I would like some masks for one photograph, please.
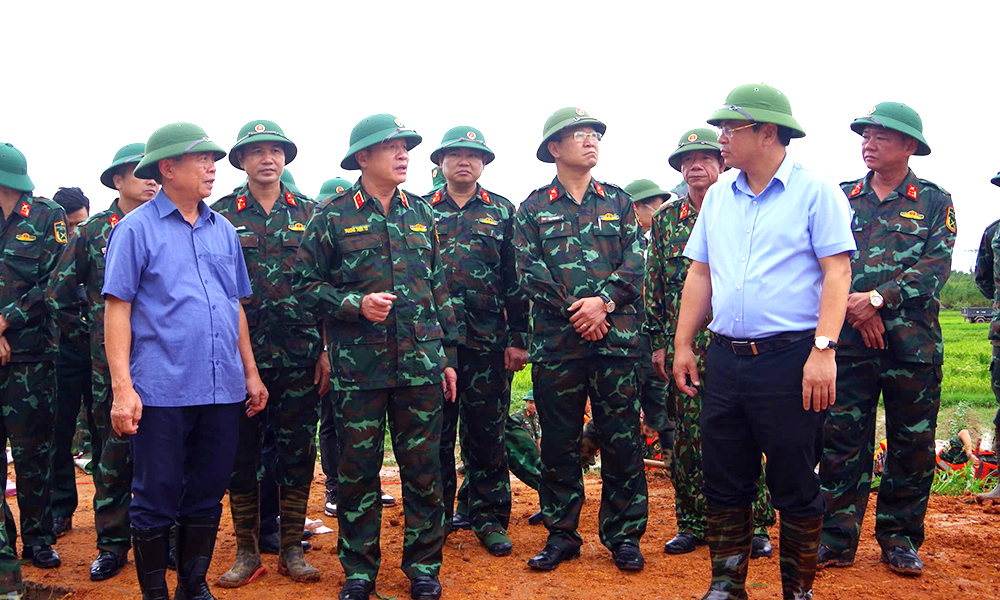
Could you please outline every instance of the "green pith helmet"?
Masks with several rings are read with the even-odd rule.
[[[790,104],[786,96],[778,90],[764,84],[747,84],[738,87],[731,91],[727,97],[724,106],[716,111],[706,122],[716,126],[724,120],[736,120],[753,121],[759,123],[772,123],[786,127],[790,129],[792,138],[800,138],[806,135],[804,131],[792,115]]]
[[[27,164],[24,155],[12,145],[8,143],[0,143],[0,185],[17,191],[30,192],[34,190],[34,185],[27,174]]]
[[[867,126],[874,125],[897,131],[913,138],[918,142],[918,148],[915,154],[921,156],[930,154],[931,150],[922,133],[922,121],[917,112],[905,104],[896,102],[881,102],[868,111],[867,115],[854,120],[849,127],[856,133],[861,135]]]
[[[135,169],[134,176],[141,179],[151,179],[159,173],[158,168],[159,161],[192,153],[213,152],[213,158],[216,162],[226,156],[226,152],[220,147],[211,141],[203,129],[195,124],[180,122],[166,125],[159,128],[152,133],[145,145],[146,153]]]
[[[352,187],[351,181],[339,177],[328,180],[322,184],[319,195],[316,197],[316,201],[321,201],[329,197],[339,194]]]
[[[295,180],[291,172],[287,169],[283,169],[282,173],[280,177],[280,181],[285,184],[286,187],[297,193],[301,194],[300,190],[296,186]]]
[[[567,107],[558,110],[548,117],[543,127],[543,138],[536,153],[536,157],[543,162],[554,163],[555,159],[547,149],[547,143],[554,140],[555,136],[565,128],[577,125],[590,125],[603,136],[606,131],[606,125],[598,119],[591,117],[584,109],[573,107]]]
[[[112,163],[101,175],[100,180],[102,184],[111,189],[117,189],[114,185],[114,176],[121,165],[133,163],[138,164],[144,155],[145,147],[145,143],[133,143],[124,146],[118,150],[114,157]]]
[[[638,202],[653,197],[662,196],[664,201],[670,199],[670,193],[661,189],[659,186],[649,179],[639,179],[625,186],[624,190],[630,195],[633,202]]]
[[[431,169],[432,181],[432,189],[437,189],[446,185],[447,181],[445,177],[441,168],[437,166]]]
[[[991,183],[992,183],[997,186],[1000,186],[1000,172],[998,172],[998,174],[991,179]]]
[[[484,136],[478,129],[468,126],[459,126],[449,130],[444,134],[441,144],[431,153],[430,158],[433,163],[437,165],[440,164],[440,158],[444,151],[448,149],[459,148],[469,148],[482,151],[484,155],[484,164],[488,164],[495,159],[495,155],[486,145]]]
[[[677,171],[681,171],[681,163],[683,159],[682,154],[693,151],[705,151],[719,153],[721,158],[721,146],[718,142],[718,134],[713,130],[706,128],[696,128],[685,133],[680,139],[677,147],[668,158],[668,164]]]
[[[282,129],[275,122],[264,120],[257,120],[245,124],[240,130],[237,141],[229,153],[229,161],[235,167],[242,170],[235,150],[250,144],[260,142],[277,142],[283,145],[285,153],[285,165],[290,164],[297,155],[297,147],[285,135]]]
[[[392,115],[383,113],[369,116],[362,120],[353,128],[350,138],[350,148],[341,163],[342,168],[348,170],[356,170],[360,169],[354,155],[360,151],[380,143],[395,139],[405,139],[409,151],[420,143],[422,139],[416,131],[406,128],[401,120]]]

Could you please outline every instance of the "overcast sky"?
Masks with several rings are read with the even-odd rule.
[[[81,186],[97,211],[116,197],[97,180],[121,145],[144,140],[159,126],[176,121],[195,122],[228,151],[244,123],[258,118],[276,121],[300,149],[291,169],[302,192],[315,197],[322,182],[334,176],[358,177],[339,168],[354,124],[369,114],[389,111],[425,137],[412,153],[406,190],[423,194],[431,187],[429,155],[449,127],[470,124],[480,129],[498,158],[484,172],[482,184],[517,203],[553,178],[555,168],[534,158],[545,118],[558,108],[577,105],[608,124],[595,177],[623,186],[638,178],[649,178],[669,189],[681,179],[666,161],[684,130],[702,126],[734,86],[761,81],[784,91],[808,137],[790,144],[793,159],[840,181],[864,176],[859,137],[847,125],[880,101],[904,101],[920,113],[932,154],[910,161],[916,173],[953,193],[959,228],[954,267],[968,270],[984,227],[1000,216],[1000,189],[988,182],[1000,169],[996,108],[1000,95],[996,63],[1000,3],[862,2],[521,2],[209,2],[4,2],[4,54],[0,100],[0,141],[12,143],[25,154],[37,194],[49,197],[61,186]],[[219,163],[214,199],[241,183],[244,175],[225,160]]]

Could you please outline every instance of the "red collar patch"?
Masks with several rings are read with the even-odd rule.
[[[399,190],[399,192],[402,204],[408,209],[410,208],[409,202],[406,193],[401,190]]]
[[[364,197],[361,191],[359,189],[353,197],[354,202],[356,206],[356,208],[360,210],[363,205],[364,205],[365,201]]]
[[[117,214],[112,214],[109,220],[110,224],[112,227],[116,226],[120,219],[119,218]]]
[[[237,205],[237,211],[239,212],[243,210],[247,207],[246,197],[244,196],[240,196],[239,198],[238,196],[236,207]]]
[[[553,186],[549,191],[549,200],[550,202],[554,202],[558,197],[558,190],[556,186]]]
[[[438,188],[435,192],[432,199],[432,205],[435,205],[440,202],[443,198],[442,190]]]
[[[19,209],[19,213],[22,217],[27,218],[30,216],[31,208],[29,204],[22,202]]]
[[[595,181],[594,185],[596,193],[602,197],[602,198],[606,197],[606,195],[604,189],[601,185],[601,184]]]
[[[850,197],[854,197],[858,195],[861,191],[863,187],[863,183],[859,183],[854,186],[850,193]]]
[[[912,184],[908,184],[907,189],[906,196],[914,200],[918,199],[918,188]]]
[[[684,203],[681,208],[679,218],[684,219],[688,217],[690,213],[690,208],[688,203]]]
[[[489,195],[486,190],[481,190],[481,195],[482,201],[486,204],[491,204],[490,196]]]
[[[285,195],[286,201],[289,205],[294,207],[297,206],[293,196],[291,192],[287,190]]]

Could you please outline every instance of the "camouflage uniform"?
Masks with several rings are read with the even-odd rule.
[[[341,457],[338,474],[339,556],[347,577],[374,582],[380,565],[379,541],[381,514],[379,483],[387,412],[396,459],[402,480],[405,526],[402,569],[409,578],[438,575],[445,535],[439,455],[443,397],[441,386],[444,367],[456,364],[456,323],[439,254],[431,207],[419,197],[397,189],[385,215],[380,202],[362,189],[360,181],[351,188],[322,202],[307,226],[299,251],[294,292],[304,306],[324,321],[329,346],[334,414]],[[397,296],[387,319],[379,324],[368,320],[359,312],[364,295],[376,292],[391,292]]]
[[[0,368],[0,402],[3,417],[0,423],[0,440],[9,438],[17,477],[17,495],[23,545],[50,545],[55,543],[50,498],[51,472],[51,454],[56,396],[56,377],[54,365],[56,330],[44,303],[45,290],[51,273],[67,240],[65,211],[53,201],[23,193],[9,215],[0,225],[0,248],[4,256],[0,264],[0,312],[9,324],[3,335],[11,347],[11,362]],[[21,583],[10,580],[18,567],[12,539],[0,547],[0,588],[18,589]]]
[[[990,365],[991,385],[995,397],[1000,405],[1000,310],[1000,299],[996,298],[996,287],[995,282],[1000,276],[999,266],[995,260],[995,254],[1000,248],[995,247],[995,240],[1000,220],[997,220],[987,227],[982,237],[978,252],[975,273],[975,281],[978,288],[985,297],[990,300],[994,309],[994,315],[992,320],[988,337],[992,347],[992,357]],[[1000,428],[1000,409],[999,407],[994,420],[994,428]]]
[[[643,267],[638,228],[629,195],[618,187],[592,180],[581,203],[577,204],[556,177],[551,184],[532,192],[518,209],[516,220],[517,269],[521,286],[532,302],[531,314],[533,330],[530,353],[536,403],[543,432],[541,446],[543,468],[542,507],[549,534],[548,544],[570,552],[583,544],[577,528],[584,492],[579,446],[585,405],[589,394],[601,441],[603,489],[598,529],[602,543],[611,550],[626,542],[637,545],[646,528],[648,508],[647,490],[643,464],[635,361],[640,357],[639,334],[643,319],[640,294]],[[587,341],[574,331],[568,308],[577,299],[605,294],[617,304],[614,312],[608,314],[609,332],[598,342]]]
[[[53,273],[48,295],[48,300],[59,325],[64,332],[73,327],[76,320],[76,296],[79,285],[85,288],[89,331],[89,350],[92,361],[91,385],[93,400],[93,418],[96,437],[92,441],[95,527],[97,531],[97,547],[123,557],[131,545],[130,523],[128,513],[131,496],[132,468],[128,437],[115,433],[111,423],[110,413],[113,401],[110,373],[104,346],[104,313],[105,301],[102,292],[107,241],[113,227],[125,216],[116,199],[108,209],[93,215],[77,228],[77,233],[70,241]]]
[[[682,255],[699,213],[686,196],[666,203],[653,216],[651,229],[652,241],[648,257],[644,290],[646,318],[645,327],[650,336],[653,350],[666,349],[665,365],[668,370],[674,359],[674,339],[681,301],[681,295],[690,260]],[[690,533],[700,540],[706,540],[706,501],[701,489],[704,475],[701,466],[701,431],[700,427],[701,395],[690,397],[683,393],[671,382],[667,387],[667,404],[670,417],[676,424],[671,477],[675,493],[678,533]],[[766,477],[763,460],[758,495],[753,504],[754,535],[768,535],[767,528],[775,525],[776,517],[765,481]],[[709,315],[695,336],[692,347],[697,358],[699,373],[703,371],[711,337],[708,325],[711,319]]]
[[[504,368],[504,349],[510,346],[527,349],[528,303],[517,285],[513,240],[513,223],[515,208],[510,201],[477,185],[474,195],[461,209],[442,187],[428,198],[432,206],[451,299],[458,327],[458,400],[445,404],[441,446],[441,462],[446,522],[451,522],[456,490],[454,451],[460,413],[463,431],[462,453],[466,458],[466,480],[472,485],[469,495],[471,524],[480,540],[493,531],[506,535],[511,506],[509,474],[504,442],[504,431],[510,404],[510,373]]]
[[[956,229],[952,198],[944,189],[909,172],[899,187],[880,201],[870,185],[872,173],[862,179],[841,184],[854,212],[852,227],[859,251],[853,256],[851,293],[877,290],[885,300],[879,311],[885,326],[885,350],[867,349],[859,332],[846,323],[842,329],[837,356],[837,402],[829,410],[824,431],[824,449],[819,472],[828,503],[821,543],[848,561],[854,558],[869,496],[875,440],[874,433],[877,406],[880,392],[885,404],[887,419],[888,456],[877,499],[875,536],[884,551],[895,545],[918,551],[924,537],[923,521],[935,466],[935,431],[942,379],[943,343],[938,317],[940,291],[949,277]]]

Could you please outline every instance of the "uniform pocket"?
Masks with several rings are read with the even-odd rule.
[[[22,281],[32,283],[36,282],[38,278],[41,248],[30,246],[20,246],[22,247],[6,248],[3,255],[3,263],[4,270],[9,270],[12,276],[11,284],[16,281]],[[6,280],[4,285],[8,285]]]
[[[431,279],[432,275],[431,268],[433,255],[431,242],[428,236],[424,233],[411,233],[404,236],[405,241],[408,251],[408,258],[413,266],[413,275],[419,279]]]
[[[506,345],[506,326],[503,314],[504,305],[498,297],[491,295],[467,291],[465,298],[467,337],[491,345]]]
[[[339,243],[343,255],[340,275],[341,281],[346,283],[363,281],[375,277],[376,264],[381,264],[381,252],[382,240],[377,235],[361,235],[343,238]]]

